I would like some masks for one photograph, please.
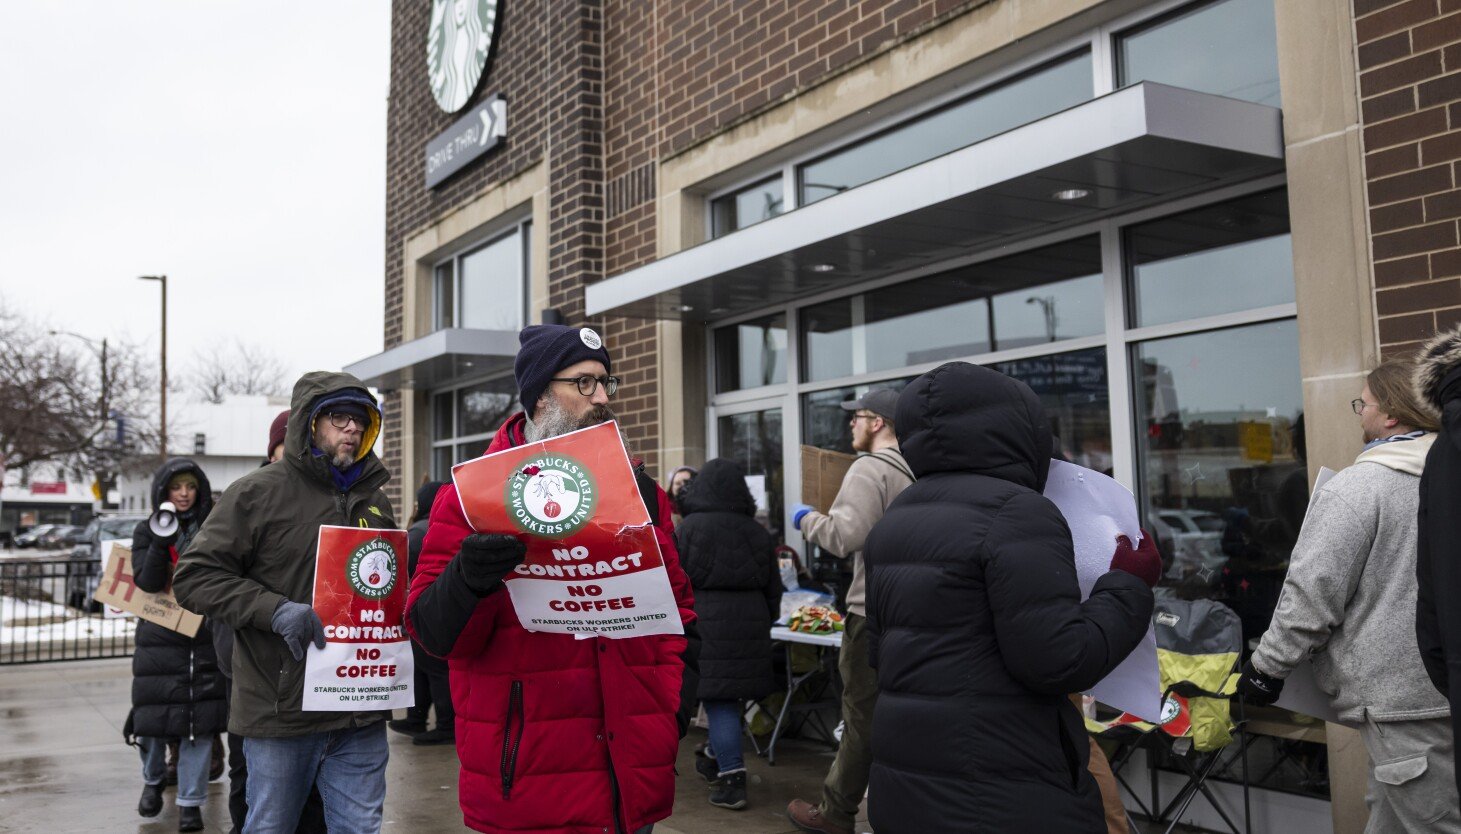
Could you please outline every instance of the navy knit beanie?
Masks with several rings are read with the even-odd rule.
[[[611,361],[602,339],[597,332],[587,327],[579,328],[553,324],[541,324],[524,327],[519,335],[520,347],[515,360],[514,371],[522,405],[528,417],[532,417],[537,402],[553,377],[565,368],[585,360],[597,360],[604,365],[606,372],[611,372]]]

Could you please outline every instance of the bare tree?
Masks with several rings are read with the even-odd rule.
[[[214,346],[208,350],[195,353],[187,377],[189,387],[206,402],[220,405],[228,395],[265,395],[278,396],[285,393],[284,367],[278,357],[257,345],[234,339],[231,344]]]
[[[119,341],[69,340],[8,308],[0,298],[0,476],[6,469],[23,468],[48,461],[100,473],[111,473],[158,448],[155,392],[156,370],[134,343]]]

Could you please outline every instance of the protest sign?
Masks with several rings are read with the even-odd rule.
[[[153,593],[141,590],[135,584],[130,547],[113,543],[106,566],[93,597],[100,604],[133,614],[141,618],[190,637],[197,635],[203,618],[182,608],[172,594],[170,585],[161,592]]]
[[[403,625],[407,592],[407,531],[321,525],[318,539],[313,606],[324,627],[325,649],[308,646],[302,707],[303,711],[362,711],[414,706],[413,680],[414,664],[409,637]]]
[[[1103,474],[1062,461],[1052,460],[1044,493],[1057,507],[1065,518],[1073,539],[1077,572],[1082,599],[1087,598],[1097,580],[1109,571],[1118,535],[1125,535],[1135,546],[1141,539],[1139,520],[1133,495],[1118,482]],[[1162,718],[1162,693],[1154,628],[1149,622],[1146,634],[1129,656],[1092,689],[1091,693],[1099,702],[1155,723]]]
[[[98,573],[95,581],[99,583],[101,576],[106,574],[106,568],[114,548],[118,547],[130,551],[130,539],[103,539],[98,542],[100,557],[96,569]],[[136,615],[129,611],[112,605],[101,605],[102,613],[104,619],[136,618]]]
[[[453,477],[464,514],[475,531],[514,534],[527,544],[526,558],[504,581],[521,626],[530,631],[623,638],[684,632],[658,543],[616,424],[612,422],[496,453],[453,467]]]

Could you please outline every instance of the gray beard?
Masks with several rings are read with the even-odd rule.
[[[524,437],[529,442],[538,442],[603,423],[616,418],[613,412],[606,406],[600,407],[581,420],[565,410],[557,400],[550,398],[544,398],[538,402],[535,416],[525,418]],[[635,457],[628,439],[620,425],[619,430],[621,441],[630,459]]]

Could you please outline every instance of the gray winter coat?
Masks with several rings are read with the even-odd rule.
[[[1449,716],[1448,701],[1432,686],[1421,661],[1415,632],[1417,511],[1420,476],[1436,435],[1428,434],[1417,439],[1383,444],[1361,454],[1354,464],[1334,476],[1316,492],[1293,551],[1285,583],[1270,626],[1252,660],[1261,673],[1283,679],[1306,657],[1312,655],[1316,681],[1331,697],[1332,704],[1344,721],[1406,721]]]

